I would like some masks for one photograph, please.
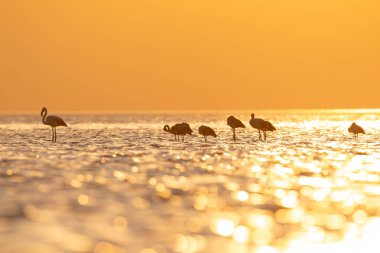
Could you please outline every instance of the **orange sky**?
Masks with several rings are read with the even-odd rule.
[[[380,107],[380,0],[143,0],[9,0],[0,1],[0,111],[39,111],[42,106],[47,106],[51,111],[94,110],[140,110],[253,109],[310,108],[361,108]]]

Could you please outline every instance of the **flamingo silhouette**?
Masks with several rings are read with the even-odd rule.
[[[203,135],[205,139],[205,142],[207,142],[207,136],[211,136],[216,137],[218,136],[216,135],[214,130],[210,127],[202,125],[201,125],[198,130],[199,134]]]
[[[233,140],[236,141],[236,133],[235,129],[238,128],[245,128],[245,125],[238,119],[233,116],[229,116],[227,119],[227,125],[231,127],[233,131]]]
[[[269,131],[275,131],[276,129],[270,122],[259,118],[255,118],[254,112],[253,114],[252,112],[251,117],[250,124],[253,128],[258,129],[259,134],[259,138],[260,140],[262,139],[261,132],[262,130],[264,133],[264,140],[266,140],[266,132]]]
[[[52,127],[52,141],[55,142],[56,142],[57,138],[56,129],[56,127],[61,126],[67,127],[67,125],[64,121],[64,120],[57,116],[47,116],[47,110],[44,106],[41,111],[42,120],[43,124],[48,125]]]
[[[356,139],[357,137],[358,139],[358,134],[360,133],[365,134],[365,132],[363,128],[355,123],[354,121],[348,129],[348,132],[351,133],[353,133]]]
[[[179,124],[176,124],[170,128],[169,125],[165,125],[163,129],[166,132],[173,134],[175,138],[175,141],[179,141],[179,137],[182,136],[182,140],[184,143],[184,136],[187,134],[192,135],[193,130],[191,129],[189,124],[187,123],[183,123]]]

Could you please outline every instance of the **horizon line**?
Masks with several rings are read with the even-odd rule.
[[[170,109],[164,110],[160,109],[160,110],[153,109],[145,110],[140,109],[132,110],[57,110],[53,113],[74,114],[107,114],[105,113],[114,114],[123,114],[152,113],[175,113],[179,112],[184,113],[198,113],[221,112],[234,112],[257,111],[343,111],[358,111],[356,112],[365,111],[380,111],[380,107],[375,108],[297,108],[275,109],[180,109],[174,110]],[[0,114],[33,114],[40,111],[38,110],[26,110],[4,111],[0,110]]]

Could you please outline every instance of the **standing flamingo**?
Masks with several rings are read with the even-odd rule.
[[[238,128],[245,128],[245,125],[238,119],[233,116],[229,116],[227,119],[227,125],[231,127],[233,130],[233,140],[236,141],[236,134],[235,129]]]
[[[251,117],[250,124],[253,128],[258,129],[259,134],[259,138],[261,141],[261,131],[265,132],[264,133],[264,140],[266,140],[266,131],[275,131],[276,129],[269,121],[265,121],[265,120],[259,118],[255,118],[255,116],[252,112]]]
[[[55,142],[56,142],[57,138],[56,129],[57,126],[63,126],[67,127],[67,125],[64,121],[64,120],[57,116],[47,116],[47,109],[44,107],[43,107],[41,112],[42,120],[43,124],[48,125],[52,127],[52,141]]]
[[[212,128],[207,126],[201,125],[198,130],[199,134],[203,135],[205,139],[205,142],[207,142],[207,136],[212,136],[216,138],[218,136],[215,133],[215,132]]]
[[[365,134],[365,132],[363,128],[355,123],[354,121],[348,129],[348,132],[351,133],[353,133],[356,139],[357,137],[358,139],[358,134],[360,133]]]
[[[187,134],[192,135],[192,131],[193,132],[188,123],[182,123],[180,124],[176,124],[170,128],[169,125],[165,125],[163,129],[166,132],[173,134],[175,138],[175,141],[177,141],[177,137],[179,142],[179,137],[182,136],[182,140],[184,143],[184,136]]]

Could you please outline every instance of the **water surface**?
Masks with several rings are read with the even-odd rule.
[[[227,112],[112,114],[61,114],[70,128],[57,128],[58,142],[52,144],[50,128],[42,124],[40,115],[0,115],[0,252],[30,253],[79,252],[109,253],[113,252],[154,253],[185,252],[233,253],[360,252],[379,252],[376,241],[380,234],[380,110],[325,110],[321,111],[256,111],[256,116],[268,119],[278,128],[277,132],[268,134],[268,141],[258,141],[258,132],[249,127],[250,112],[233,112],[248,128],[237,130],[237,142],[233,143],[231,130],[226,125]],[[219,136],[215,139],[210,138],[207,144],[200,135],[186,137],[186,142],[175,142],[173,136],[162,131],[164,125],[188,121],[195,132],[202,123],[213,127]],[[346,130],[354,120],[368,133],[355,140]]]

